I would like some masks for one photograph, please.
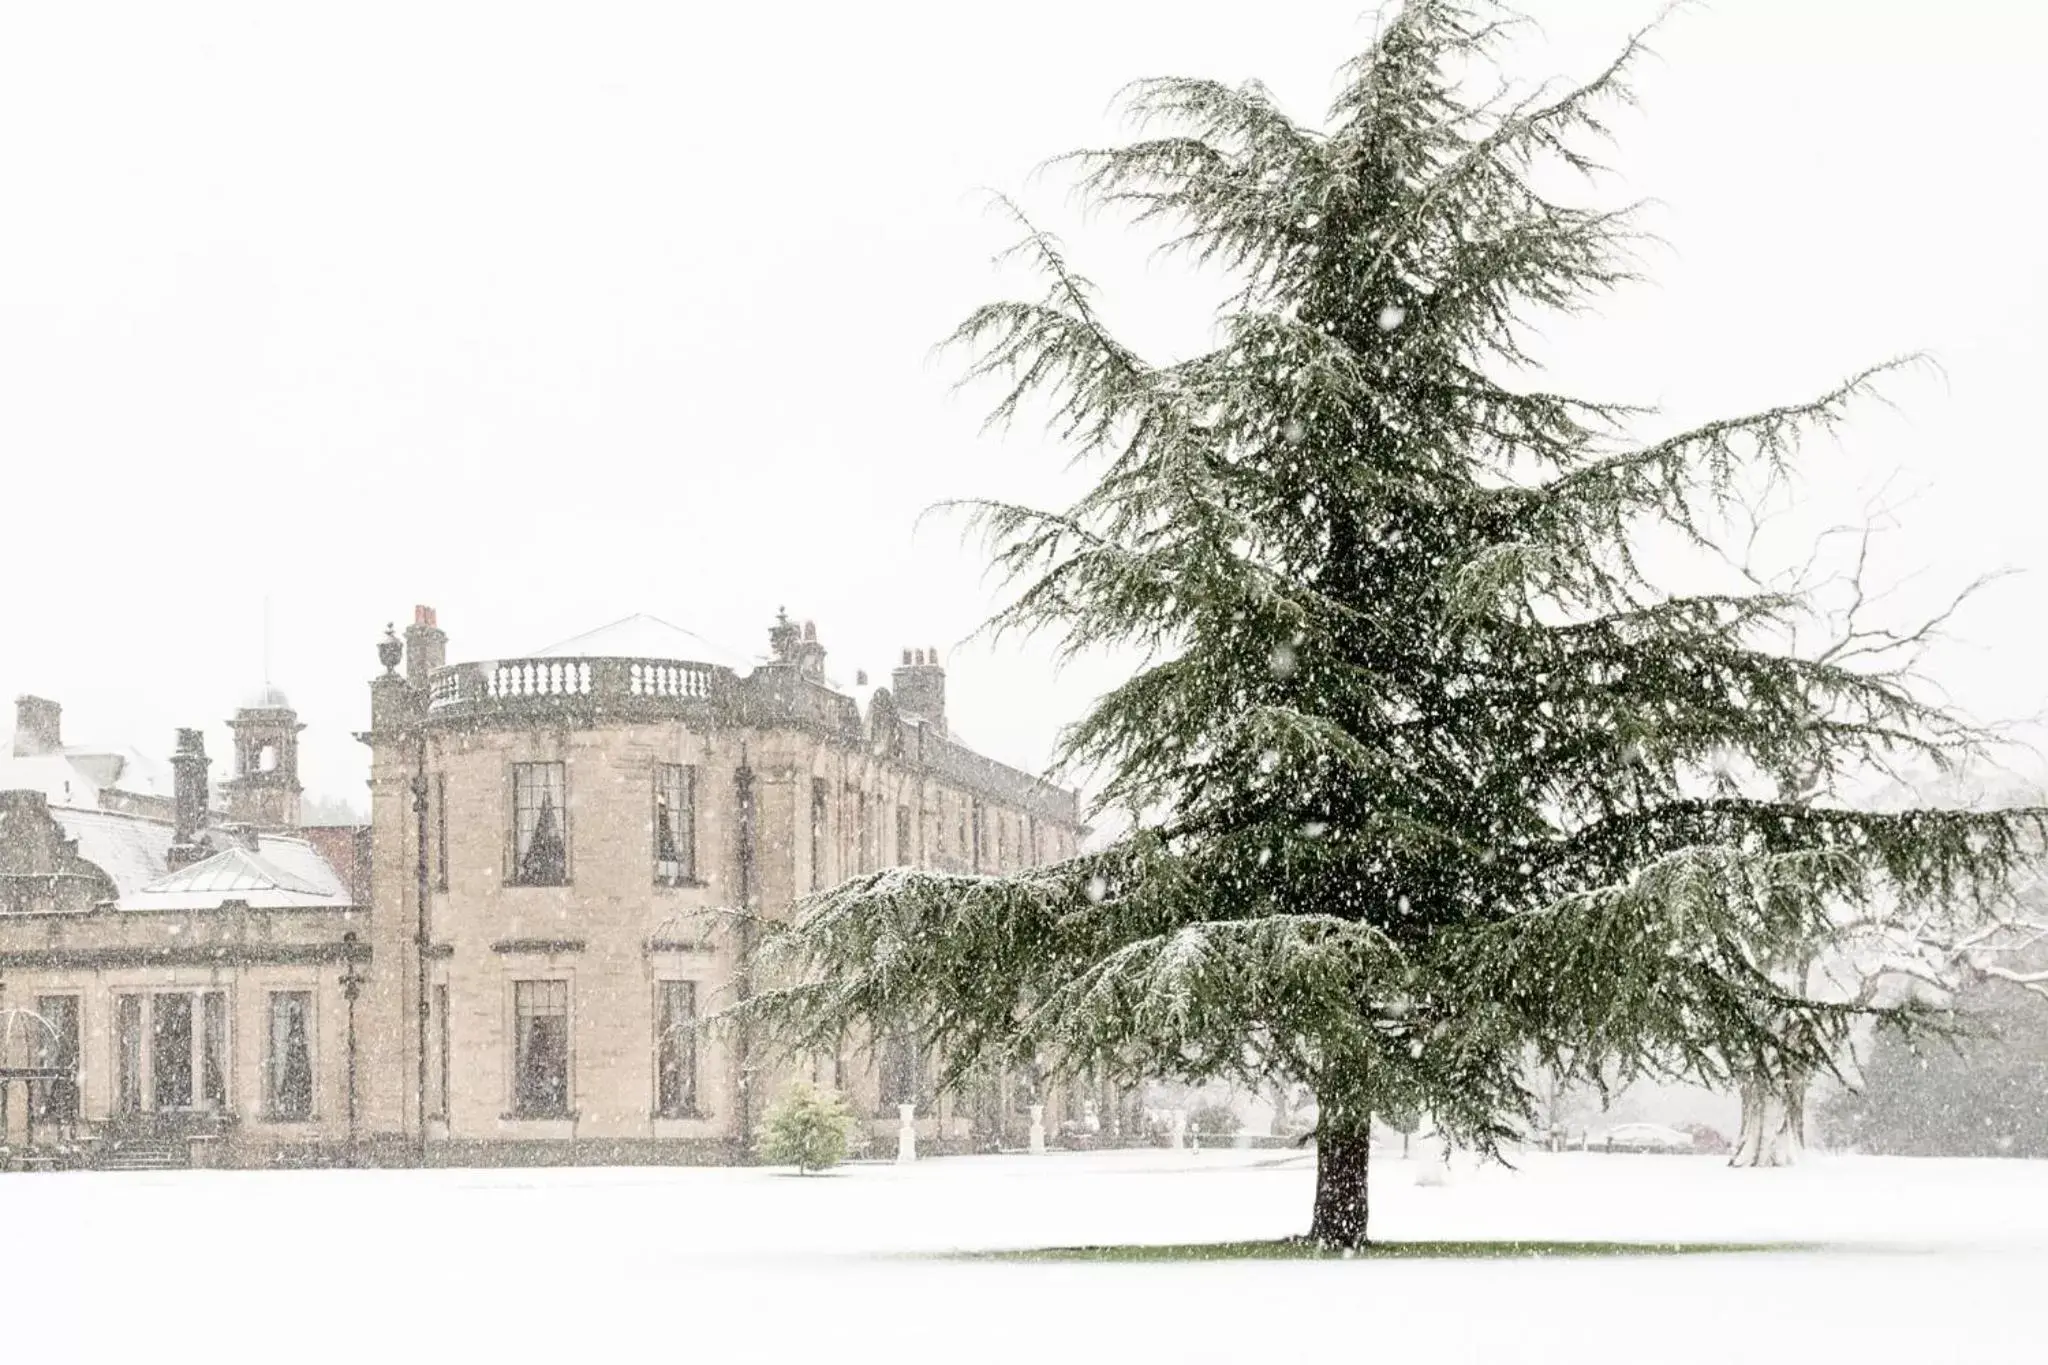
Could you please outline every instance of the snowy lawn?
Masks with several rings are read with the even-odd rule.
[[[1823,1159],[1793,1171],[1729,1171],[1713,1158],[1530,1156],[1519,1172],[1459,1167],[1446,1187],[1416,1185],[1419,1162],[1377,1161],[1376,1236],[1408,1243],[1632,1243],[1682,1247],[1695,1254],[1498,1256],[1490,1245],[1341,1261],[1120,1254],[1116,1263],[961,1255],[1065,1247],[1274,1242],[1306,1226],[1311,1162],[1286,1152],[1154,1152],[935,1160],[803,1178],[757,1169],[91,1174],[0,1179],[9,1230],[0,1258],[8,1353],[25,1358],[97,1358],[128,1348],[175,1360],[784,1360],[821,1349],[828,1360],[1288,1361],[1337,1338],[1400,1360],[1715,1362],[1800,1358],[1916,1362],[2035,1358],[2039,1335],[2020,1310],[2048,1275],[2048,1163]]]

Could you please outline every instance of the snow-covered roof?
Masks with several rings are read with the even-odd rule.
[[[164,873],[174,831],[169,824],[133,815],[105,811],[52,806],[50,813],[68,837],[77,841],[78,855],[107,873],[122,896],[140,889]]]
[[[646,614],[636,614],[532,653],[527,658],[636,658],[708,663],[745,671],[753,666],[744,657],[688,630]]]
[[[286,694],[280,689],[266,682],[259,690],[251,694],[242,704],[243,710],[291,710],[291,704]]]
[[[191,865],[161,875],[137,891],[123,894],[118,904],[121,910],[200,910],[217,908],[231,900],[256,908],[346,907],[351,898],[314,848],[303,840],[267,836],[259,839],[259,852],[235,845]]]
[[[52,805],[92,808],[100,806],[99,791],[109,789],[136,795],[170,799],[174,794],[174,772],[168,763],[130,747],[68,746],[60,751],[16,758],[8,747],[0,747],[0,790],[41,790]]]

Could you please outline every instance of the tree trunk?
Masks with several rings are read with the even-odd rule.
[[[1346,1249],[1362,1248],[1367,1244],[1368,1182],[1370,1150],[1369,1125],[1336,1127],[1323,1120],[1316,1137],[1317,1175],[1310,1239],[1323,1247]]]
[[[1741,1128],[1729,1165],[1735,1167],[1784,1167],[1796,1164],[1805,1151],[1806,1101],[1810,1080],[1802,1075],[1776,1087],[1755,1081],[1745,1081],[1741,1087]]]

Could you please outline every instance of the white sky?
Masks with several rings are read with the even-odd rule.
[[[955,728],[992,755],[1029,766],[1115,670],[1105,664],[1054,675],[1041,649],[955,649],[989,604],[979,551],[916,513],[943,495],[1055,496],[1064,457],[1032,434],[980,439],[978,397],[956,396],[927,351],[969,307],[1003,288],[988,259],[1009,237],[973,191],[1010,188],[1067,229],[1058,192],[1026,182],[1039,158],[1112,135],[1105,104],[1122,81],[1155,73],[1262,79],[1303,116],[1321,115],[1336,66],[1370,36],[1360,0],[734,5],[96,4],[68,0],[0,15],[0,574],[0,697],[31,690],[63,702],[67,738],[170,750],[174,726],[205,723],[218,761],[228,713],[262,678],[263,597],[273,600],[272,676],[301,708],[308,791],[364,802],[366,689],[384,622],[436,605],[456,659],[518,653],[643,610],[755,654],[777,605],[817,621],[835,672],[885,671],[905,644],[947,650]],[[1644,108],[1619,120],[1624,190],[1660,199],[1658,284],[1553,337],[1569,379],[1691,419],[1801,397],[1868,361],[1926,348],[1947,377],[1904,381],[1815,464],[1819,504],[1897,471],[1922,492],[1887,548],[1890,566],[1954,582],[1995,567],[2024,568],[1960,624],[1970,646],[1942,656],[1942,680],[1981,716],[2041,709],[2042,469],[2033,401],[2044,366],[2037,76],[2048,13],[2004,1],[1724,0],[1677,16],[1637,80]],[[1203,341],[1205,294],[1109,230],[1070,234],[1121,326],[1160,355]],[[1528,75],[1587,74],[1654,8],[1637,0],[1532,0],[1549,42],[1524,48]]]

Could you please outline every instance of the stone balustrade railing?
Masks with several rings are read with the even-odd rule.
[[[460,663],[436,670],[430,678],[430,707],[436,711],[456,707],[468,708],[492,704],[614,698],[683,701],[710,699],[734,679],[729,669],[687,661],[614,658],[529,658]]]

